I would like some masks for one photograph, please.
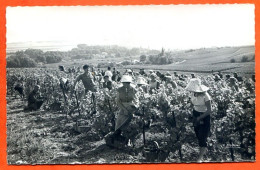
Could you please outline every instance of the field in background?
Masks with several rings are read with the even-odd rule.
[[[174,53],[175,57],[179,61],[168,65],[153,65],[135,66],[131,66],[131,68],[139,68],[143,67],[149,69],[167,70],[174,71],[192,72],[199,73],[205,73],[213,71],[233,72],[250,73],[254,73],[255,67],[254,55],[255,55],[255,46],[248,46],[244,47],[236,47],[218,48],[202,49],[186,51],[182,51]],[[250,62],[241,62],[242,56],[247,56],[249,61]],[[235,59],[236,63],[230,63],[231,59]]]
[[[255,74],[255,58],[254,60],[255,52],[255,46],[244,46],[242,47],[233,47],[213,48],[209,48],[192,50],[180,51],[175,51],[171,53],[174,57],[174,63],[167,65],[151,65],[143,64],[131,65],[123,66],[122,69],[130,68],[135,69],[146,68],[144,69],[150,70],[150,69],[154,70],[173,71],[184,72],[205,73],[209,73],[213,70],[214,71],[221,71],[227,73],[233,72],[237,72],[243,74]],[[76,66],[81,66],[85,64],[91,64],[95,66],[99,63],[106,62],[115,62],[115,63],[124,61],[139,60],[139,56],[134,56],[130,58],[109,58],[101,59],[79,60],[70,60],[62,61],[61,63],[51,64],[46,65],[46,67],[51,68],[56,68],[60,65],[69,66],[67,67]],[[248,62],[241,62],[243,56],[246,56],[248,58]],[[235,63],[231,63],[231,59],[235,59]]]

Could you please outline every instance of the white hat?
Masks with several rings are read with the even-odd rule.
[[[60,82],[61,82],[65,84],[68,80],[69,79],[64,78],[60,78]]]
[[[131,69],[127,69],[126,72],[128,73],[132,73],[132,70]]]
[[[122,82],[130,82],[131,84],[132,80],[132,77],[128,75],[123,75],[121,81]]]
[[[151,76],[152,77],[156,77],[156,74],[155,73],[151,73],[150,77]]]
[[[147,84],[144,78],[142,77],[138,77],[137,82],[137,84],[143,85],[147,85]]]
[[[165,76],[166,79],[172,80],[172,76]]]
[[[188,84],[185,89],[192,92],[204,92],[208,90],[209,88],[204,85],[202,85],[200,79],[196,78],[193,78],[193,80],[192,78]]]
[[[165,74],[165,75],[170,76],[171,76],[170,72],[168,70]]]

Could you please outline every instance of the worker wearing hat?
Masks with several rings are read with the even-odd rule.
[[[144,77],[138,77],[136,82],[138,89],[142,90],[143,92],[147,93],[147,89],[148,91],[147,86],[147,85],[146,81]]]
[[[96,81],[100,89],[104,88],[103,87],[104,80],[102,74],[100,73],[99,72],[96,76]]]
[[[211,106],[211,98],[207,92],[209,88],[201,84],[201,83],[200,79],[196,78],[192,78],[185,89],[191,92],[192,92],[191,98],[191,102],[193,106],[193,120],[194,130],[197,138],[199,142],[200,151],[198,159],[199,163],[201,161],[207,149],[207,138],[209,134],[210,130],[210,115],[212,111]]]
[[[170,72],[168,70],[165,74],[165,76],[171,76]]]
[[[125,124],[127,120],[128,118],[129,120],[129,115],[131,118],[133,109],[135,109],[135,104],[136,96],[135,96],[137,91],[136,90],[133,86],[129,85],[132,83],[132,77],[128,75],[124,75],[121,80],[121,81],[123,84],[123,86],[119,88],[118,89],[117,102],[120,109],[120,113],[116,122],[115,132],[116,131],[122,128]]]
[[[172,90],[179,88],[178,87],[177,83],[173,80],[172,76],[165,76],[165,81],[166,79],[165,84],[165,86]]]
[[[125,73],[123,74],[126,75],[133,75],[133,71],[130,69],[126,69]]]
[[[115,125],[115,130],[113,134],[110,134],[105,137],[106,143],[111,146],[116,147],[121,147],[119,146],[114,146],[117,140],[123,136],[125,140],[124,141],[126,145],[129,138],[128,135],[128,130],[127,130],[129,123],[130,123],[134,113],[136,110],[135,101],[136,103],[136,96],[137,90],[129,84],[133,83],[132,82],[132,77],[128,75],[124,75],[121,80],[123,84],[123,86],[118,88],[117,93],[117,103],[120,110],[116,118]]]
[[[149,83],[149,89],[150,87],[149,92],[151,95],[153,92],[153,90],[155,90],[159,89],[160,83],[156,80],[156,76],[157,77],[155,73],[152,73],[150,76],[151,79]]]

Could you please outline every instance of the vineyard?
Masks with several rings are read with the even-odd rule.
[[[129,128],[139,134],[131,146],[121,149],[106,146],[104,138],[108,133],[114,130],[115,119],[119,110],[116,101],[116,92],[121,82],[113,82],[112,90],[103,89],[100,85],[99,76],[95,77],[95,82],[97,86],[97,92],[95,92],[95,103],[91,92],[85,93],[83,84],[78,83],[74,91],[71,86],[79,73],[71,73],[67,74],[56,69],[7,69],[7,158],[9,164],[75,164],[122,163],[145,163],[154,162],[158,163],[195,162],[199,151],[198,145],[192,123],[192,109],[190,104],[189,93],[185,88],[190,78],[188,74],[182,79],[175,79],[178,85],[177,89],[170,88],[158,76],[161,86],[151,94],[138,90],[136,101],[138,108]],[[201,77],[202,83],[210,88],[208,92],[212,98],[213,111],[211,117],[211,131],[208,140],[208,150],[204,158],[204,162],[234,162],[255,161],[255,84],[251,78],[243,77],[243,81],[238,83],[239,91],[229,86],[225,77],[216,82],[212,73]],[[26,98],[36,84],[41,86],[40,92],[44,102],[40,110],[34,111],[23,111],[27,103]],[[25,97],[21,97],[14,89],[17,83],[23,84]],[[61,78],[68,80],[65,89]]]

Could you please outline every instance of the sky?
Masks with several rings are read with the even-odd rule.
[[[255,8],[253,4],[237,4],[229,5],[157,5],[135,6],[75,6],[35,7],[7,7],[6,17],[7,19],[7,43],[22,42],[57,41],[61,43],[70,43],[77,44],[82,43],[90,45],[117,45],[129,47],[140,47],[154,49],[160,49],[163,47],[166,49],[182,49],[212,47],[234,46],[251,45],[255,45],[255,17],[254,12]]]

